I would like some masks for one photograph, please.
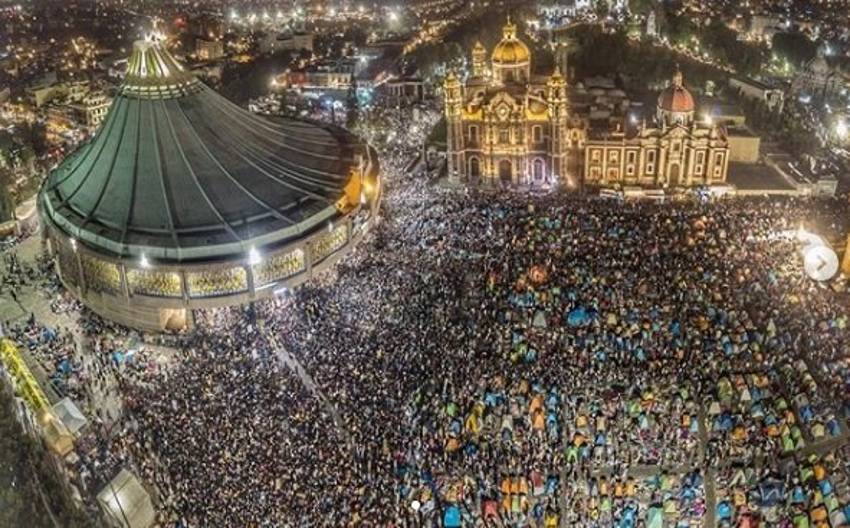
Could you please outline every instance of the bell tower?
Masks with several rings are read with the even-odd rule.
[[[444,82],[444,88],[447,136],[447,163],[448,177],[451,182],[457,182],[460,178],[460,171],[463,167],[461,152],[463,148],[462,117],[463,97],[461,84],[454,72],[450,71]]]
[[[566,81],[561,73],[560,69],[557,65],[555,70],[547,84],[548,91],[547,98],[549,109],[550,131],[550,160],[552,173],[555,180],[559,182],[565,178],[567,171],[567,145],[568,137],[567,129],[569,112],[566,87]]]
[[[477,41],[473,49],[472,54],[473,77],[478,78],[489,78],[489,70],[488,66],[487,53],[486,49],[480,41]]]

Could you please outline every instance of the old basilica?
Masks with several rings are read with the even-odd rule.
[[[472,51],[472,73],[464,83],[451,71],[444,82],[449,179],[469,184],[512,185],[528,187],[574,186],[580,183],[592,186],[637,185],[649,187],[677,187],[718,184],[726,181],[729,159],[729,146],[723,128],[697,119],[694,98],[685,86],[681,72],[676,71],[669,86],[659,95],[653,124],[631,122],[625,114],[599,112],[620,90],[585,89],[581,86],[568,90],[566,79],[557,68],[550,77],[531,75],[531,51],[517,36],[517,27],[508,20],[501,41],[495,46],[488,62],[487,51],[479,42]]]

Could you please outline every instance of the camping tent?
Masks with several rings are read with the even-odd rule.
[[[135,476],[124,468],[116,477],[101,490],[97,497],[98,503],[104,512],[111,525],[120,528],[147,528],[153,525],[155,519],[155,515],[150,496]]]
[[[444,515],[443,526],[446,528],[459,528],[462,526],[461,519],[461,515],[460,511],[458,507],[454,505],[450,505],[445,511]]]
[[[66,397],[57,403],[52,409],[53,413],[67,428],[70,433],[78,437],[80,432],[88,423],[87,419],[72,400]]]

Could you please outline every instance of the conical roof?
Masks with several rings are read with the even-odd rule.
[[[342,213],[334,205],[342,198],[363,147],[350,134],[336,127],[292,119],[267,119],[250,113],[216,93],[184,69],[158,40],[136,42],[125,80],[105,120],[96,135],[51,173],[41,191],[40,206],[44,218],[67,234],[93,248],[120,257],[139,256],[172,261],[223,258],[254,246],[283,242],[324,226]]]

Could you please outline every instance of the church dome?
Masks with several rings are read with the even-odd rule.
[[[492,63],[500,65],[505,65],[527,63],[530,59],[530,52],[527,46],[516,37],[516,26],[509,21],[503,29],[503,38],[495,47],[492,54]]]
[[[677,71],[671,84],[660,93],[658,100],[658,108],[666,112],[681,113],[689,113],[695,111],[695,102],[693,96],[683,85],[683,77],[680,71]]]

